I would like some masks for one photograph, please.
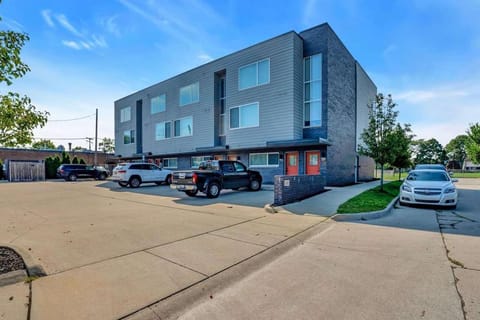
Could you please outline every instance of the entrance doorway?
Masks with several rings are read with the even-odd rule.
[[[307,151],[306,154],[306,174],[309,175],[316,175],[320,174],[320,151]]]
[[[298,167],[299,153],[297,152],[287,152],[286,155],[286,175],[298,175]]]

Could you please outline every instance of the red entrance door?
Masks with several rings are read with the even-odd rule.
[[[318,151],[310,151],[306,152],[306,174],[311,175],[315,175],[320,174],[320,152]]]
[[[286,175],[298,175],[298,161],[299,153],[297,152],[289,152],[287,153],[286,154]]]

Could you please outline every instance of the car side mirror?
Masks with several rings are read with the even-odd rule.
[[[454,183],[458,182],[458,179],[452,179],[451,181]]]

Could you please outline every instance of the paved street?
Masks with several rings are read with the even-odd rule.
[[[215,293],[211,299],[207,297],[195,307],[187,310],[182,314],[181,319],[367,319],[480,319],[480,201],[480,181],[463,179],[457,186],[461,189],[458,210],[438,210],[404,207],[399,207],[390,215],[381,219],[358,223],[329,223],[330,227],[260,270],[222,292]]]

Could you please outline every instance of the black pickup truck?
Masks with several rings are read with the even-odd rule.
[[[262,178],[259,172],[247,169],[241,162],[225,160],[213,160],[201,163],[198,170],[175,171],[172,175],[172,182],[170,186],[173,189],[184,192],[189,196],[194,197],[199,191],[205,193],[209,199],[218,197],[222,189],[232,189],[236,190],[246,186],[249,190],[256,191],[261,189]]]

